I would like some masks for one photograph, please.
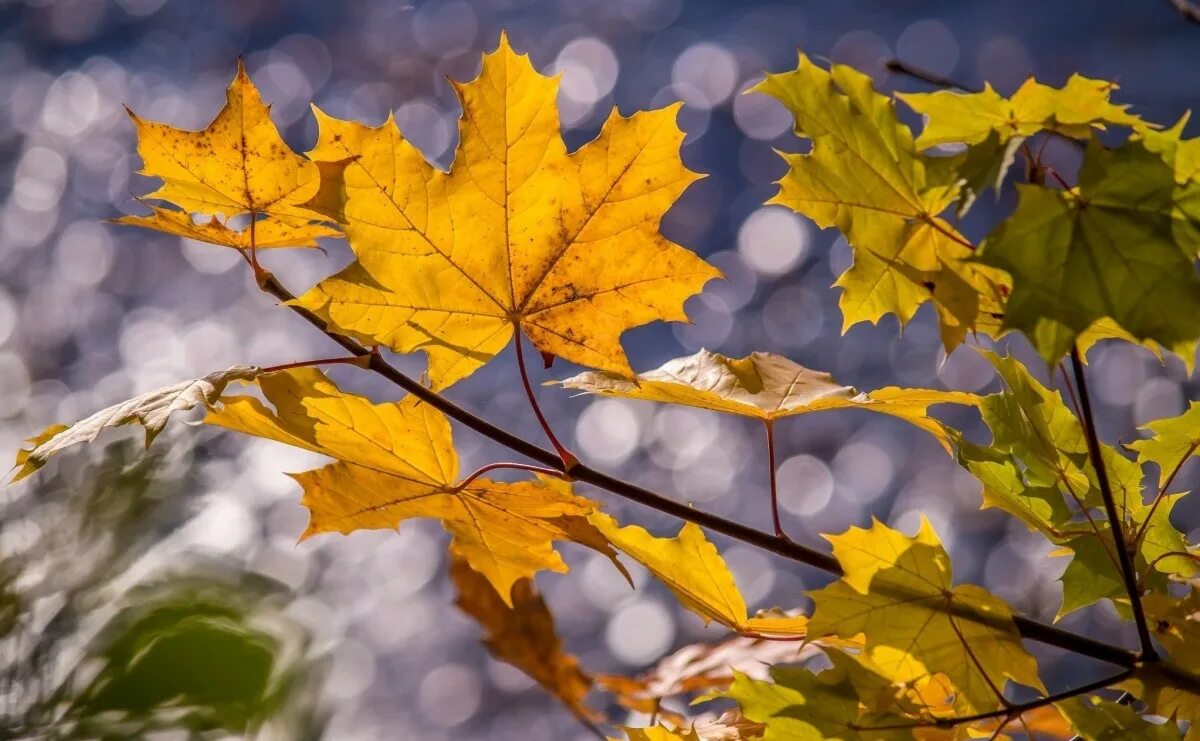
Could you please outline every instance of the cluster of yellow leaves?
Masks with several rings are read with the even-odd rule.
[[[569,484],[549,478],[508,484],[478,477],[459,487],[457,458],[447,417],[411,395],[398,402],[376,404],[363,397],[342,391],[319,370],[303,368],[260,376],[256,381],[270,407],[251,395],[224,396],[204,423],[288,444],[335,458],[335,463],[294,476],[304,489],[302,502],[310,511],[310,522],[302,538],[326,532],[348,533],[361,529],[395,529],[404,520],[416,517],[438,518],[453,537],[451,550],[487,579],[510,606],[513,583],[542,569],[566,573],[567,567],[551,543],[572,540],[614,556],[587,519],[597,505],[571,493]]]
[[[1008,388],[984,399],[958,392],[889,388],[864,393],[769,352],[736,359],[704,351],[635,377],[619,339],[625,330],[651,322],[684,320],[683,304],[719,271],[658,232],[663,215],[697,176],[681,163],[677,106],[609,118],[595,140],[569,153],[562,139],[555,100],[559,80],[542,75],[502,37],[474,81],[453,84],[463,108],[458,151],[448,172],[433,168],[389,119],[376,128],[315,112],[320,134],[307,159],[287,147],[241,63],[217,118],[200,132],[134,118],[145,175],[162,179],[146,214],[116,221],[241,250],[317,246],[317,239],[345,234],[355,261],[294,301],[341,333],[403,353],[423,351],[435,390],[466,377],[523,334],[543,353],[595,368],[561,383],[590,393],[670,403],[755,418],[769,427],[778,419],[826,410],[860,409],[897,417],[930,433],[984,483],[984,505],[1002,508],[1074,555],[1064,580],[1063,614],[1101,599],[1127,599],[1114,567],[1113,527],[1130,539],[1156,636],[1177,665],[1199,664],[1196,591],[1180,601],[1164,585],[1196,576],[1200,557],[1170,522],[1174,473],[1200,448],[1200,406],[1147,427],[1153,436],[1133,444],[1137,462],[1108,446],[1101,452],[1119,500],[1120,522],[1099,521],[1100,492],[1077,421],[1058,397],[1011,359],[989,355]],[[381,404],[342,390],[312,367],[273,372],[241,366],[138,396],[69,426],[49,427],[17,455],[20,480],[61,450],[118,425],[140,423],[151,441],[173,412],[204,406],[209,424],[307,449],[334,461],[295,476],[311,515],[305,534],[395,528],[408,518],[437,518],[449,533],[458,605],[484,627],[492,654],[526,672],[587,723],[599,717],[583,700],[597,682],[567,653],[532,579],[537,572],[568,570],[554,544],[569,541],[595,549],[622,570],[618,549],[662,581],[687,609],[740,635],[716,646],[688,647],[643,676],[598,678],[627,708],[656,712],[662,698],[704,691],[736,700],[740,709],[702,721],[664,712],[665,725],[627,730],[630,739],[959,739],[1004,731],[996,717],[945,729],[938,721],[998,710],[1009,682],[1046,692],[1005,602],[973,585],[954,585],[948,556],[926,520],[912,537],[878,523],[829,537],[842,576],[812,593],[813,616],[775,610],[751,616],[724,558],[694,523],[668,539],[616,521],[557,477],[508,482],[460,476],[448,419],[414,397]],[[864,74],[839,64],[824,70],[802,55],[795,71],[768,75],[755,90],[782,101],[812,150],[783,156],[790,166],[773,201],[846,234],[855,262],[838,280],[846,327],[894,313],[903,326],[925,302],[933,302],[948,352],[972,333],[1021,329],[1049,362],[1075,346],[1115,337],[1194,354],[1200,310],[1200,141],[1181,137],[1185,120],[1163,132],[1110,101],[1113,84],[1075,76],[1060,90],[1030,80],[1008,99],[993,91],[900,96],[928,121],[918,139]],[[1016,143],[1043,131],[1090,142],[1077,188],[1024,187],[1017,210],[977,250],[944,214],[1004,175]],[[1029,729],[1063,732],[1063,715],[1083,733],[1115,724],[1145,736],[1169,738],[1175,726],[1151,724],[1127,708],[1088,697],[1021,717]],[[1150,666],[1124,684],[1154,711],[1173,720],[1200,721],[1198,696],[1174,687],[1167,670]],[[975,445],[927,414],[939,402],[979,407],[994,437],[989,448]],[[1115,151],[1098,145],[1094,131],[1123,126],[1135,133]],[[1158,466],[1158,491],[1149,503],[1141,495],[1142,465]],[[262,396],[221,395],[233,380],[256,385]],[[948,144],[967,146],[953,157],[927,150]]]

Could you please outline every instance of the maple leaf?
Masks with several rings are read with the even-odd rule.
[[[928,406],[943,403],[976,405],[979,397],[963,392],[890,387],[867,393],[859,393],[854,387],[840,385],[827,373],[806,368],[782,356],[758,351],[738,360],[702,349],[696,354],[669,361],[657,369],[639,374],[633,381],[614,373],[586,372],[560,382],[565,387],[595,394],[676,404],[755,418],[766,422],[813,412],[840,409],[862,409],[900,418],[932,434],[949,450],[947,428],[927,414]]]
[[[1165,491],[1183,465],[1198,453],[1200,446],[1200,402],[1192,401],[1184,413],[1176,417],[1154,420],[1139,428],[1152,433],[1151,437],[1132,442],[1127,446],[1138,454],[1138,463],[1144,465],[1152,463],[1158,466],[1159,474],[1158,480],[1160,488]]]
[[[726,563],[714,545],[706,539],[701,528],[692,522],[685,523],[676,538],[655,537],[638,525],[621,526],[609,515],[595,510],[587,519],[601,532],[607,541],[643,565],[672,591],[683,606],[703,618],[706,625],[713,621],[739,632],[801,638],[807,635],[807,618],[801,615],[789,616],[748,617],[745,602]]]
[[[1092,130],[1103,130],[1107,124],[1142,129],[1146,125],[1139,117],[1128,112],[1128,106],[1110,103],[1110,94],[1119,87],[1114,82],[1086,78],[1075,73],[1062,88],[1052,88],[1029,77],[1012,96],[1005,98],[986,83],[982,92],[966,93],[945,90],[928,93],[900,93],[896,96],[928,120],[916,143],[918,150],[953,143],[979,144],[995,133],[1001,145],[1013,138],[1025,138],[1045,130],[1079,139],[1090,138]]]
[[[600,721],[601,715],[586,706],[583,702],[593,683],[592,678],[581,669],[577,658],[566,652],[556,631],[553,617],[542,597],[536,592],[531,579],[523,578],[514,583],[511,592],[511,605],[496,591],[488,579],[472,569],[463,558],[454,557],[450,565],[450,576],[458,591],[457,606],[481,624],[487,634],[485,645],[494,656],[521,670],[563,703],[576,716],[588,722]]]
[[[891,100],[873,90],[869,77],[846,66],[833,65],[829,71],[819,68],[801,53],[797,70],[769,76],[752,90],[777,98],[795,116],[795,134],[813,141],[810,154],[782,154],[790,169],[770,203],[782,204],[810,218],[821,228],[837,227],[854,250],[854,263],[834,284],[844,290],[839,302],[844,316],[844,330],[861,321],[876,322],[887,313],[894,313],[903,327],[923,303],[934,300],[939,315],[943,344],[948,351],[959,344],[988,315],[999,315],[1003,301],[1003,275],[968,261],[974,247],[940,216],[959,195],[960,177],[954,164],[917,153],[910,130],[898,120]]]
[[[1116,741],[1123,738],[1134,738],[1149,741],[1178,741],[1181,737],[1175,723],[1153,723],[1146,720],[1131,707],[1095,696],[1073,698],[1056,703],[1056,707],[1065,715],[1080,738]]]
[[[464,109],[457,155],[449,172],[436,171],[400,133],[391,118],[376,129],[317,113],[321,133],[311,157],[324,162],[322,194],[314,203],[339,221],[357,258],[348,268],[316,285],[296,302],[348,335],[401,352],[425,351],[433,387],[440,390],[473,372],[506,346],[517,328],[541,351],[583,365],[632,375],[619,339],[624,330],[656,320],[684,321],[683,302],[720,273],[691,252],[661,236],[657,224],[682,191],[699,176],[684,167],[678,155],[683,136],[675,121],[677,106],[621,117],[614,111],[595,140],[568,154],[561,136],[556,104],[558,79],[539,75],[525,55],[517,55],[502,35],[498,50],[484,56],[482,71],[473,82],[454,85]]]
[[[658,712],[677,726],[683,725],[684,718],[662,707],[662,700],[679,695],[727,688],[737,671],[754,679],[766,679],[768,666],[803,662],[819,654],[818,642],[797,643],[736,635],[714,644],[701,643],[688,645],[661,659],[650,669],[634,677],[619,675],[596,675],[596,683],[615,695],[622,705],[636,711],[648,713]]]
[[[229,382],[252,380],[262,372],[259,368],[247,366],[234,366],[227,369],[151,391],[99,411],[90,416],[71,425],[53,424],[39,435],[28,440],[34,447],[19,450],[15,464],[21,468],[13,477],[12,482],[21,480],[44,466],[48,458],[75,444],[92,442],[107,428],[137,423],[145,428],[145,443],[148,447],[165,426],[172,413],[191,409],[197,406],[210,407],[223,392]]]
[[[270,111],[239,60],[237,72],[227,91],[226,105],[203,131],[189,131],[146,120],[129,111],[138,132],[138,152],[144,162],[140,174],[161,179],[164,183],[145,198],[168,201],[183,210],[178,212],[157,208],[147,217],[128,216],[115,220],[119,223],[131,224],[240,249],[249,246],[251,230],[262,229],[267,242],[259,247],[315,246],[315,238],[336,235],[325,225],[314,223],[326,217],[302,205],[317,195],[321,181],[317,165],[289,149],[270,117]],[[232,217],[247,214],[253,224],[238,232],[217,221],[189,229],[190,213]]]
[[[273,411],[256,398],[240,395],[222,397],[220,406],[205,417],[205,423],[311,450],[337,459],[323,468],[292,475],[304,488],[302,504],[310,510],[310,522],[301,539],[328,532],[348,533],[361,529],[395,529],[404,520],[421,516],[439,519],[453,538],[451,550],[466,559],[471,568],[485,576],[510,607],[512,584],[543,569],[564,573],[568,568],[551,544],[555,540],[573,540],[615,556],[585,519],[597,505],[571,493],[568,483],[549,478],[508,484],[478,477],[464,486],[457,486],[458,462],[447,417],[411,395],[395,403],[375,404],[361,396],[343,392],[319,370],[304,368],[264,375],[256,380]]]
[[[1200,665],[1200,594],[1194,588],[1186,597],[1177,599],[1162,593],[1147,594],[1142,599],[1142,605],[1153,634],[1175,665],[1193,671]],[[1200,723],[1200,694],[1178,686],[1178,681],[1153,664],[1139,668],[1133,677],[1115,687],[1127,691],[1146,704],[1148,713],[1174,720],[1190,721],[1191,725],[1186,738],[1191,741],[1195,736]]]
[[[226,223],[213,216],[206,221],[196,222],[189,213],[146,204],[153,212],[148,216],[128,215],[115,219],[113,223],[144,227],[186,238],[247,251],[253,245],[257,249],[267,249],[285,247],[317,247],[316,238],[341,236],[337,230],[318,224],[296,226],[280,221],[266,219],[256,222],[253,236],[249,228],[238,230],[229,228]]]
[[[852,528],[840,536],[827,536],[844,574],[838,582],[809,593],[816,605],[809,629],[812,636],[833,635],[850,638],[865,634],[863,657],[882,675],[895,683],[910,684],[943,672],[957,690],[955,709],[967,713],[997,707],[1006,678],[1044,691],[1034,659],[1022,646],[1008,604],[975,585],[953,586],[949,559],[928,522],[923,518],[916,537],[909,537],[875,520],[870,529]]]
[[[1198,245],[1178,240],[1190,233],[1181,223],[1194,221],[1182,208],[1172,168],[1140,141],[1132,141],[1111,152],[1093,142],[1080,171],[1078,188],[1066,191],[1031,185],[1019,186],[1019,201],[1015,212],[992,232],[981,248],[980,260],[1010,273],[1014,284],[1004,312],[1003,327],[1022,330],[1049,364],[1056,363],[1095,321],[1108,316],[1139,341],[1152,340],[1171,349],[1197,339],[1200,329],[1190,318],[1200,312],[1200,284],[1194,264]],[[1189,186],[1200,194],[1200,183]]]
[[[879,713],[862,713],[861,692],[877,689],[888,684],[883,678],[872,674],[844,654],[833,652],[828,655],[833,667],[815,673],[803,668],[774,667],[769,670],[771,681],[761,681],[736,671],[729,690],[711,697],[726,697],[736,701],[746,718],[764,724],[763,741],[886,741],[913,738],[912,729],[884,729],[879,727],[903,721],[901,716]]]

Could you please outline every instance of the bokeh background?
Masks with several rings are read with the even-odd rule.
[[[560,109],[570,147],[590,139],[614,104],[626,113],[683,99],[684,160],[709,177],[690,188],[663,222],[666,235],[708,257],[729,276],[689,303],[692,325],[646,327],[626,334],[625,347],[639,370],[704,347],[732,355],[772,350],[867,390],[892,384],[990,392],[997,386],[989,366],[967,347],[944,357],[928,306],[902,334],[892,319],[843,334],[832,281],[850,262],[845,243],[781,208],[762,206],[784,168],[772,149],[799,150],[784,110],[763,96],[739,94],[767,71],[793,67],[796,49],[868,70],[885,91],[928,89],[884,67],[893,56],[975,86],[985,80],[1009,93],[1028,75],[1059,85],[1074,71],[1120,82],[1118,98],[1152,121],[1170,123],[1200,100],[1200,31],[1163,2],[1007,0],[1003,2],[713,2],[705,0],[437,0],[433,2],[233,0],[0,0],[0,452],[9,456],[26,436],[154,387],[237,363],[273,364],[329,354],[333,345],[259,292],[234,252],[103,222],[138,209],[131,196],[147,192],[124,103],[146,118],[199,129],[217,112],[240,53],[293,147],[303,152],[316,138],[310,100],[332,114],[377,123],[392,109],[404,134],[441,167],[452,161],[459,108],[445,78],[470,79],[504,28],[542,71],[563,73]],[[128,729],[148,729],[147,709],[175,694],[195,706],[180,723],[236,729],[249,723],[278,738],[551,739],[585,737],[576,722],[516,671],[485,657],[476,627],[456,612],[445,574],[445,536],[434,522],[295,543],[307,520],[288,472],[318,464],[315,455],[175,424],[147,457],[130,431],[105,437],[115,443],[66,456],[31,482],[0,489],[0,735],[41,736],[59,718],[116,717]],[[893,420],[849,412],[807,416],[780,426],[780,472],[787,529],[807,544],[875,516],[909,529],[924,512],[952,553],[958,580],[985,584],[1026,612],[1049,620],[1059,607],[1062,559],[1015,521],[979,509],[979,486],[930,439]],[[698,411],[578,397],[550,388],[540,393],[553,423],[585,459],[673,497],[762,528],[769,528],[763,445],[756,426]],[[539,579],[569,646],[592,671],[636,672],[676,646],[719,638],[638,571],[633,592],[602,558],[567,547],[572,574]],[[1114,344],[1093,350],[1090,372],[1107,441],[1132,440],[1138,423],[1180,412],[1197,391],[1176,359],[1163,365],[1138,348]],[[802,590],[824,584],[825,575],[716,537],[753,607],[803,605]],[[454,398],[507,428],[541,439],[518,385],[511,352],[451,391]],[[324,252],[270,253],[267,264],[295,291],[348,262],[345,244],[330,240]],[[1066,619],[1070,629],[1110,636],[1121,629],[1112,608],[1102,605]],[[620,515],[666,535],[678,526],[670,519],[591,491]],[[464,469],[507,456],[497,446],[459,429]],[[1012,204],[1011,195],[980,204],[963,228],[974,238]],[[1045,653],[1047,683],[1066,682],[1091,670],[1084,662]],[[381,400],[396,392],[364,372],[333,370],[345,385]],[[1200,506],[1183,504],[1175,516],[1182,530],[1200,528]],[[214,655],[245,682],[207,681]],[[1051,142],[1051,161],[1070,172],[1076,154]],[[984,440],[976,420],[964,413],[947,418]],[[574,370],[559,363],[545,378],[564,378]],[[401,367],[419,374],[420,360],[400,358]]]

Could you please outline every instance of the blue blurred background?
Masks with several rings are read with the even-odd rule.
[[[404,134],[441,167],[452,160],[459,109],[446,79],[470,80],[502,31],[545,72],[563,73],[560,107],[569,147],[589,140],[614,104],[626,113],[683,99],[684,161],[710,177],[692,186],[664,220],[663,232],[717,264],[729,278],[688,303],[693,325],[645,327],[624,336],[634,367],[643,370],[704,347],[732,355],[773,350],[866,390],[893,384],[989,392],[997,387],[989,366],[967,347],[945,358],[928,307],[900,334],[893,319],[842,334],[834,279],[851,260],[844,242],[783,209],[763,207],[784,167],[772,149],[798,150],[787,113],[764,96],[739,94],[767,71],[794,67],[796,50],[862,68],[885,90],[923,90],[923,83],[887,73],[892,56],[975,86],[985,80],[1009,93],[1028,75],[1059,85],[1073,72],[1120,82],[1117,98],[1148,119],[1169,124],[1200,100],[1200,27],[1188,24],[1165,2],[720,2],[672,0],[333,2],[138,0],[0,0],[0,451],[15,451],[24,437],[152,388],[237,363],[273,364],[330,354],[331,343],[259,292],[234,252],[102,222],[131,211],[152,183],[138,174],[133,128],[121,104],[150,119],[201,129],[219,109],[240,53],[292,147],[303,152],[316,139],[309,101],[336,116],[378,123],[392,109]],[[295,544],[306,520],[295,484],[281,473],[317,465],[316,455],[177,424],[148,460],[130,444],[72,454],[34,482],[1,490],[0,658],[9,668],[0,687],[0,729],[44,728],[56,687],[83,687],[71,713],[138,712],[159,675],[138,676],[121,700],[87,693],[95,671],[119,671],[139,630],[159,631],[141,612],[183,604],[231,634],[255,679],[244,700],[218,697],[209,725],[233,730],[252,721],[277,738],[583,738],[578,724],[519,673],[486,657],[476,627],[456,612],[445,574],[445,536],[435,523],[406,523],[401,532],[327,536]],[[807,544],[875,516],[908,529],[925,512],[953,554],[957,580],[981,583],[1043,620],[1057,612],[1063,560],[1020,524],[979,508],[979,486],[930,439],[893,420],[849,412],[810,416],[782,425],[780,471],[787,530]],[[765,471],[757,426],[693,410],[584,398],[547,388],[541,395],[553,423],[586,460],[697,506],[768,529]],[[572,574],[539,579],[569,646],[592,671],[637,672],[680,644],[719,638],[638,571],[636,593],[599,557],[569,549]],[[1107,441],[1132,440],[1138,424],[1180,412],[1197,391],[1176,359],[1163,365],[1138,348],[1113,344],[1093,350],[1091,372]],[[824,575],[717,538],[752,607],[797,606]],[[504,427],[541,439],[518,385],[510,351],[450,394]],[[330,240],[324,253],[271,252],[266,262],[294,292],[349,261],[345,244]],[[1122,630],[1112,608],[1102,605],[1067,619],[1067,627],[1101,636]],[[507,456],[488,441],[458,430],[464,470]],[[670,519],[590,491],[619,514],[666,535],[678,526]],[[1011,195],[979,205],[963,228],[975,239],[1011,206]],[[383,400],[396,392],[368,374],[342,368],[334,373],[345,385]],[[1066,682],[1089,667],[1046,653],[1047,683]],[[165,677],[198,671],[185,653],[163,657]],[[1175,515],[1182,530],[1200,527],[1200,506],[1184,503]],[[1077,153],[1052,143],[1048,155],[1068,172]],[[984,440],[971,414],[947,418]],[[401,367],[420,374],[420,360],[401,358]],[[572,374],[560,362],[545,378]],[[58,625],[49,646],[34,640]]]

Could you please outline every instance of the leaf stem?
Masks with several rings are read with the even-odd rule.
[[[1082,413],[1081,423],[1084,429],[1089,455],[1091,459],[1117,550],[1117,556],[1124,585],[1129,596],[1141,647],[1142,659],[1146,661],[1156,661],[1158,656],[1151,639],[1137,584],[1137,574],[1123,534],[1122,522],[1103,461],[1081,357],[1077,346],[1073,345],[1071,349],[1071,359]]]
[[[902,74],[937,87],[953,88],[974,93],[981,92],[980,88],[967,85],[905,61],[898,58],[891,58],[886,63],[886,68],[891,72]]]
[[[599,487],[616,495],[796,562],[808,565],[833,575],[841,575],[840,563],[831,555],[687,505],[579,463],[570,471],[573,479]],[[514,451],[546,466],[561,467],[562,462],[559,456],[501,428],[463,408],[399,371],[380,356],[349,337],[330,330],[322,319],[308,310],[290,303],[296,297],[273,276],[268,276],[262,288],[283,302],[291,310],[349,352],[360,356],[371,355],[368,368],[472,430]],[[1136,664],[1137,656],[1126,649],[1018,615],[1012,618],[1020,634],[1025,638],[1120,666],[1130,667]]]
[[[764,424],[767,447],[771,512],[774,531],[776,537],[790,540],[783,530],[779,513],[774,433],[773,420],[764,418]]]
[[[569,473],[579,465],[579,459],[559,441],[542,412],[530,383],[524,358],[523,345],[524,339],[523,334],[519,326],[515,326],[515,337],[516,357],[522,384],[533,411],[548,439],[560,458],[563,472]]]
[[[366,356],[351,355],[347,356],[313,359],[263,367],[260,369],[264,373],[270,373],[297,368],[316,366],[320,365],[347,364],[357,365],[364,368],[367,361],[363,360]]]
[[[857,727],[857,730],[869,730],[876,731],[934,727],[943,728],[998,718],[1013,720],[1028,712],[1044,707],[1084,694],[1102,689],[1125,679],[1134,673],[1134,668],[1127,668],[1117,674],[1083,685],[1074,689],[1053,694],[1031,701],[992,711],[963,716],[940,718],[932,721],[907,724],[892,724],[879,726]]]
[[[1200,441],[1192,443],[1160,487],[1143,522],[1133,540],[1133,548],[1139,548],[1157,508],[1167,493],[1168,488],[1183,466],[1187,462],[1200,446]]]
[[[527,471],[566,480],[571,480],[564,472],[556,469],[517,462],[493,462],[480,467],[461,480],[451,491],[457,492],[465,488],[476,479],[489,471],[501,469],[513,469]]]

